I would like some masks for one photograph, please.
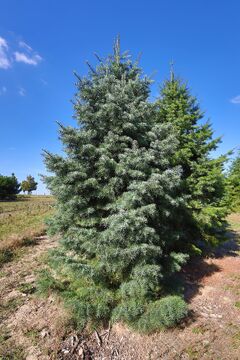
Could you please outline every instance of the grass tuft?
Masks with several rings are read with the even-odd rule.
[[[240,301],[236,301],[238,302],[235,302],[235,308],[236,306],[239,310],[240,308]]]

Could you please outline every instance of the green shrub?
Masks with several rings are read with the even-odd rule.
[[[183,299],[179,296],[174,295],[172,296],[167,296],[150,304],[147,310],[143,316],[142,316],[138,322],[138,330],[145,332],[149,332],[156,331],[168,327],[172,327],[176,325],[186,316],[188,311],[187,309],[187,305]]]

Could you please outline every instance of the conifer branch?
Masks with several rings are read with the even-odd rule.
[[[56,120],[57,125],[63,130],[67,129],[66,128],[65,126],[58,121]]]
[[[90,70],[96,75],[96,71],[95,70],[87,60],[86,59],[86,63]]]
[[[119,64],[120,60],[120,35],[118,34],[114,44],[114,57],[117,63]]]
[[[80,83],[82,83],[82,79],[81,78],[77,73],[75,70],[73,72],[74,76],[78,79]]]
[[[103,61],[95,51],[94,54],[97,59],[101,64]]]
[[[51,154],[48,150],[42,149],[43,155],[45,154],[46,155],[52,158],[54,157],[53,154]]]
[[[170,65],[170,82],[173,82],[174,80],[174,64],[173,60],[171,60]]]
[[[142,57],[142,52],[140,52],[137,57],[135,61],[135,64],[138,65],[139,64]]]

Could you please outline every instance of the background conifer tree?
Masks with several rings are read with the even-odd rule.
[[[179,230],[174,226],[177,209],[184,204],[185,199],[179,195],[178,187],[181,181],[181,166],[170,166],[170,161],[177,148],[177,140],[169,123],[155,124],[154,106],[148,101],[150,80],[143,76],[140,68],[126,54],[120,55],[119,40],[115,42],[114,55],[100,61],[96,69],[90,66],[90,73],[86,78],[78,79],[74,109],[78,127],[74,128],[60,125],[60,136],[64,145],[65,157],[46,152],[45,159],[48,170],[55,174],[45,180],[53,195],[57,198],[57,212],[50,225],[52,232],[62,233],[61,247],[52,258],[52,262],[67,282],[64,295],[83,326],[88,320],[97,321],[105,319],[121,319],[134,326],[148,329],[155,329],[164,325],[171,326],[186,314],[186,306],[183,300],[175,296],[159,300],[164,294],[163,281],[182,266],[188,256],[175,249],[180,237]],[[57,289],[62,289],[62,284],[56,277],[52,283]]]
[[[227,187],[227,200],[230,208],[234,211],[239,211],[240,209],[240,152],[233,161],[228,172],[227,181],[226,179]]]
[[[173,165],[180,165],[183,169],[181,190],[188,198],[188,204],[182,208],[178,218],[179,220],[179,226],[183,231],[183,237],[187,243],[194,240],[192,249],[198,251],[195,245],[201,240],[209,241],[210,243],[215,242],[217,233],[223,225],[226,214],[226,208],[223,203],[224,189],[224,182],[223,168],[226,160],[226,156],[221,156],[217,158],[213,158],[211,152],[216,149],[221,140],[220,138],[213,139],[213,131],[209,122],[202,123],[201,121],[204,115],[200,108],[196,98],[192,96],[186,84],[174,76],[172,68],[170,79],[166,81],[161,89],[160,96],[156,103],[157,109],[157,121],[160,123],[169,123],[173,125],[179,142],[173,160]]]
[[[11,176],[4,176],[0,174],[0,199],[15,199],[17,194],[20,192],[20,185],[14,173],[13,172]]]

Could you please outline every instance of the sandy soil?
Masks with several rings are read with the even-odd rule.
[[[236,232],[230,234],[229,239],[224,245],[218,248],[211,258],[200,260],[196,260],[187,266],[182,273],[185,285],[185,294],[190,310],[190,317],[178,328],[147,336],[134,333],[121,324],[114,325],[113,328],[92,333],[88,337],[70,330],[67,323],[67,316],[60,301],[51,295],[48,299],[39,298],[35,293],[36,274],[43,267],[42,258],[47,250],[56,246],[56,240],[45,237],[39,238],[36,245],[27,249],[21,257],[13,262],[6,264],[0,271],[0,359],[32,360],[63,359],[140,360],[177,359],[194,359],[231,360],[240,359],[240,249],[238,244],[240,227],[240,215],[233,215],[229,220],[235,224]]]

